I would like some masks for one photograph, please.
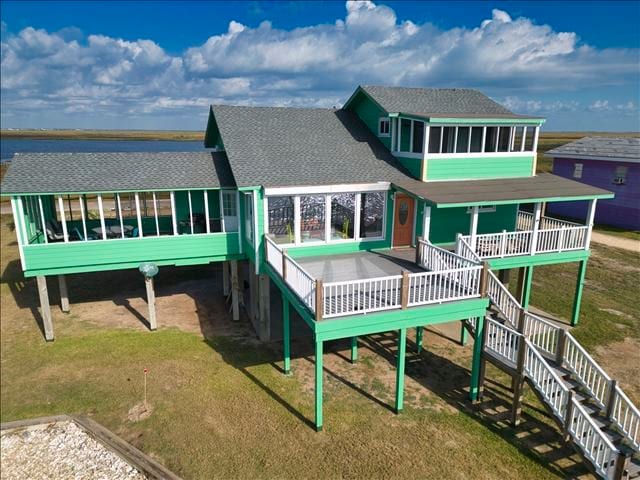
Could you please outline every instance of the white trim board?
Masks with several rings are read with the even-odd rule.
[[[390,189],[390,182],[378,182],[367,184],[339,184],[333,185],[311,186],[281,187],[270,187],[264,189],[265,196],[284,196],[293,195],[319,194],[342,193],[352,193],[376,191],[385,191]]]

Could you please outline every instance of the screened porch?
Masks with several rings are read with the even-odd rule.
[[[223,233],[238,231],[238,194],[236,190],[224,189],[203,190],[154,191],[46,195],[29,195],[13,197],[12,202],[15,217],[20,219],[19,239],[22,246],[58,243],[115,240],[150,237]]]

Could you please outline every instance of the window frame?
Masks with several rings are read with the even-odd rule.
[[[294,225],[294,241],[289,243],[278,243],[281,248],[301,247],[325,245],[332,245],[344,243],[353,243],[379,241],[384,241],[386,236],[389,194],[389,190],[346,190],[344,191],[316,192],[311,193],[289,194],[284,195],[280,194],[267,195],[264,199],[266,206],[270,197],[289,196],[293,199],[295,205],[299,205],[295,208],[293,221]],[[325,200],[325,233],[322,241],[303,242],[301,237],[302,233],[301,216],[301,210],[299,206],[301,203],[301,197],[310,196],[323,196]],[[339,194],[351,194],[355,195],[354,212],[354,227],[353,238],[341,239],[331,239],[330,217],[331,211],[331,197]],[[375,193],[381,194],[383,198],[382,217],[382,232],[381,236],[371,237],[362,237],[360,233],[360,227],[361,203],[363,194],[372,194]],[[268,236],[269,232],[268,215],[265,215],[264,226],[264,231]]]
[[[577,179],[582,179],[583,174],[584,170],[584,164],[581,162],[574,162],[573,169],[572,178]]]
[[[503,156],[528,156],[537,153],[537,142],[540,126],[534,125],[520,124],[515,122],[507,125],[491,123],[479,124],[462,123],[458,124],[432,124],[426,123],[425,127],[430,129],[430,139],[432,133],[437,136],[433,130],[438,128],[439,136],[439,151],[431,151],[429,144],[425,155],[429,157],[448,157],[452,156],[459,157],[465,156],[470,157]],[[480,151],[472,151],[472,136],[481,128]],[[468,129],[464,150],[460,151],[459,139],[460,129]],[[507,150],[500,150],[500,144],[501,137],[506,142]],[[445,140],[445,129],[450,129],[446,132],[451,136],[450,146]],[[516,131],[521,132],[522,135],[516,143]],[[445,152],[449,145],[452,152]],[[495,143],[488,137],[493,135]],[[397,152],[403,154],[409,154],[409,152]]]
[[[378,122],[378,136],[381,137],[390,137],[391,135],[391,119],[388,117],[379,117]],[[382,128],[383,123],[386,123],[387,127],[387,132],[385,133]]]

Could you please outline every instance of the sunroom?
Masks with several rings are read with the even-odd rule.
[[[16,155],[3,184],[3,195],[10,195],[23,269],[26,276],[72,273],[137,267],[141,262],[153,262],[159,265],[174,265],[204,263],[240,254],[238,193],[224,160],[211,153],[114,153],[38,154]]]

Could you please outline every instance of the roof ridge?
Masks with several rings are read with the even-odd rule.
[[[303,110],[326,111],[331,111],[333,112],[338,110],[337,108],[329,107],[309,107],[287,106],[254,105],[241,105],[219,104],[210,104],[211,107],[239,108],[254,109],[268,109],[291,110],[298,110],[303,111]]]
[[[395,89],[418,90],[425,90],[448,91],[462,91],[460,90],[468,91],[472,91],[482,93],[480,90],[474,88],[462,87],[451,87],[447,88],[435,87],[417,87],[397,86],[375,85],[361,85],[362,88],[378,88]]]

